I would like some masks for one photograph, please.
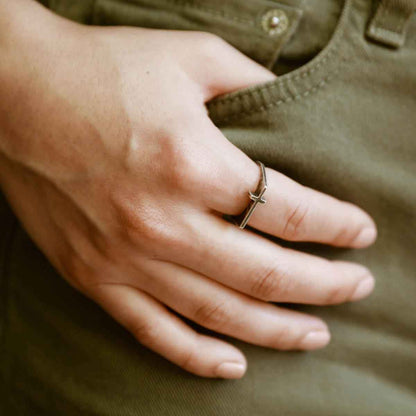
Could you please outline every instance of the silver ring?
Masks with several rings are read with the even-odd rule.
[[[257,188],[254,193],[250,191],[249,192],[250,203],[243,213],[238,216],[238,218],[242,218],[238,228],[244,229],[247,224],[250,218],[258,204],[265,204],[266,200],[263,196],[267,188],[267,180],[266,176],[265,167],[263,163],[259,161],[256,161],[260,168],[261,176]]]

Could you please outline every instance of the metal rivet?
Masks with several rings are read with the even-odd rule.
[[[283,10],[279,9],[273,9],[266,12],[263,16],[261,21],[262,27],[269,35],[274,36],[280,35],[286,31],[289,26],[289,19],[287,15]]]

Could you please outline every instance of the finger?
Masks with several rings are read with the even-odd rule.
[[[193,43],[189,45],[192,52],[192,59],[188,59],[184,64],[189,68],[189,72],[202,88],[203,98],[205,102],[218,95],[231,92],[240,89],[274,80],[276,79],[276,75],[261,65],[249,58],[220,37],[210,33],[202,32],[194,32],[194,36],[190,39],[189,34],[185,32],[184,41]]]
[[[165,304],[179,313],[205,327],[256,345],[279,349],[295,349],[306,350],[320,348],[326,345],[329,341],[330,336],[326,324],[319,318],[302,313],[281,308],[268,303],[257,300],[226,287],[191,270],[175,264],[156,260],[148,263],[145,267],[149,277],[146,281],[146,290]]]
[[[262,237],[247,229],[243,230],[217,216],[189,215],[188,220],[191,225],[187,241],[181,245],[180,249],[173,248],[168,254],[170,260],[190,268],[224,285],[256,298],[269,301],[326,305],[359,300],[369,295],[374,287],[374,278],[366,267],[353,263],[341,261],[332,261],[291,249],[282,247]]]
[[[135,336],[139,342],[191,373],[205,377],[238,378],[242,377],[246,368],[246,360],[242,353],[235,347],[223,341],[207,336],[199,334],[188,326],[182,320],[172,313],[158,301],[149,295],[135,288],[122,284],[106,284],[94,286],[94,299],[116,320]]]
[[[339,200],[331,196],[301,185],[282,174],[272,169],[266,168],[266,173],[268,185],[265,195],[267,203],[256,208],[249,221],[249,225],[260,230],[290,241],[310,241],[330,244],[336,246],[359,248],[366,247],[375,241],[377,234],[376,227],[371,217],[361,209],[350,203]]]
[[[248,224],[262,231],[289,241],[308,241],[355,248],[366,247],[375,241],[377,233],[375,223],[368,214],[353,204],[339,200],[323,193],[301,185],[273,169],[265,168],[268,186],[264,196],[267,201],[265,204],[258,204]],[[210,122],[205,121],[202,129],[206,142],[210,143],[209,152],[210,166],[206,170],[204,185],[199,190],[207,206],[221,213],[237,215],[244,211],[250,202],[249,191],[255,191],[260,178],[260,167],[242,152],[225,139],[221,131]]]

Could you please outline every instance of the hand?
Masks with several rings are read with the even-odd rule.
[[[330,338],[326,324],[319,318],[272,305],[270,301],[326,305],[361,299],[370,293],[375,283],[368,269],[357,264],[324,259],[281,247],[247,229],[242,230],[222,219],[222,214],[238,215],[248,204],[247,192],[256,188],[259,178],[259,166],[229,142],[209,119],[204,103],[217,95],[274,79],[274,75],[213,35],[204,33],[126,28],[84,27],[57,17],[33,3],[20,0],[15,3],[17,17],[29,11],[37,28],[25,27],[26,35],[17,30],[14,37],[3,39],[2,50],[10,58],[1,66],[0,87],[1,186],[14,210],[35,242],[69,283],[96,302],[146,346],[189,371],[202,376],[233,378],[242,377],[246,367],[244,355],[229,343],[195,332],[167,307],[205,327],[257,345],[279,349],[313,349],[325,346]],[[358,248],[371,244],[377,235],[373,220],[359,208],[303,186],[271,169],[267,169],[269,187],[266,193],[267,203],[256,210],[249,223],[254,228],[290,241],[309,241]]]

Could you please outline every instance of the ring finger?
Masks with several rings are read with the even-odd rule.
[[[242,230],[213,214],[197,214],[187,216],[188,225],[186,241],[171,248],[168,253],[164,253],[164,258],[192,269],[224,285],[259,299],[268,301],[301,303],[323,305],[359,300],[368,295],[374,287],[374,278],[366,267],[350,262],[328,260],[313,255],[282,247],[248,230]]]

